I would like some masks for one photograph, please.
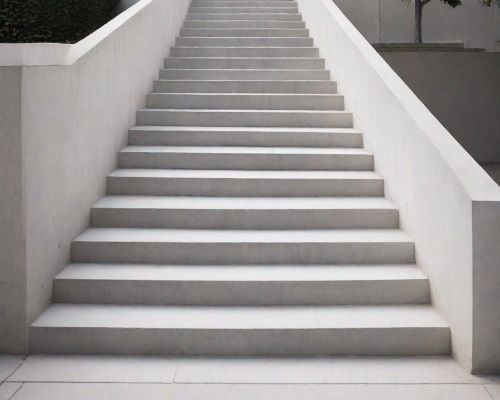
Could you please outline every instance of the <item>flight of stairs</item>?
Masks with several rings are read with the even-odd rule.
[[[429,282],[415,263],[415,244],[399,227],[398,210],[384,196],[384,180],[374,172],[374,157],[363,148],[362,133],[353,127],[353,117],[330,77],[293,0],[194,0],[181,33],[147,99],[147,108],[138,112],[137,125],[129,131],[129,146],[119,153],[117,170],[108,177],[108,194],[91,209],[91,227],[72,243],[72,263],[54,280],[54,303],[31,325],[31,352],[40,353],[228,355],[433,355],[450,353],[450,330],[430,305]]]

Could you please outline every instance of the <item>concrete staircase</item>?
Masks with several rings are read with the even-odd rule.
[[[54,303],[31,326],[31,351],[49,353],[226,355],[433,355],[450,353],[450,330],[430,305],[429,282],[415,263],[415,244],[399,227],[398,210],[384,196],[384,180],[374,172],[374,157],[362,147],[362,133],[353,127],[353,115],[344,109],[344,100],[306,30],[294,0],[194,0],[180,35],[147,100],[147,108],[137,112],[138,125],[130,130],[129,145],[118,154],[118,169],[108,177],[108,196],[97,202],[91,211],[91,227],[73,242],[72,263],[54,279]]]

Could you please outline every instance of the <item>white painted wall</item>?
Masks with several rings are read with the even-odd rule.
[[[500,51],[500,10],[498,5],[489,8],[482,6],[480,0],[464,0],[462,6],[454,9],[438,0],[433,0],[424,9],[423,37],[425,42],[463,42],[467,47],[484,48],[490,51]],[[414,6],[413,2],[409,5],[400,0],[333,0],[370,43],[390,43],[413,42],[414,16]]]
[[[71,240],[88,226],[90,206],[104,194],[106,176],[115,168],[117,152],[126,143],[127,129],[135,124],[136,110],[144,106],[146,94],[152,90],[152,84],[184,20],[190,0],[141,0],[102,28],[77,44],[0,45],[0,184],[0,274],[1,280],[0,317],[0,352],[27,352],[27,327],[51,300],[53,278],[69,261]]]
[[[481,163],[500,162],[500,52],[408,52],[381,52],[382,56],[430,110],[475,160]]]
[[[357,125],[363,130],[367,148],[375,154],[376,169],[385,179],[387,196],[393,200],[400,209],[402,224],[416,242],[418,262],[430,278],[433,302],[451,327],[454,354],[465,368],[479,372],[500,372],[500,307],[500,228],[500,188],[455,140],[363,37],[331,0],[298,0],[300,9],[315,41],[339,85],[339,91],[345,95],[347,108],[353,111]]]
[[[21,119],[21,103],[22,67],[7,67],[0,69],[0,344],[0,351],[17,352],[23,349],[19,344],[18,337],[26,335],[25,309],[26,305],[26,247],[26,234],[24,220],[25,201],[23,194],[23,184]]]

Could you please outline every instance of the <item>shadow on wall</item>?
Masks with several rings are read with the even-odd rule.
[[[498,111],[500,103],[500,53],[472,52],[381,52],[382,56],[430,110],[450,132],[459,143],[480,163],[500,163],[500,115]]]
[[[425,6],[423,25],[423,40],[428,43],[439,42],[447,42],[464,43],[466,47],[483,48],[489,51],[500,51],[500,7],[497,2],[491,7],[484,7],[481,0],[470,0],[462,1],[462,5],[454,9],[440,1],[434,0]],[[364,2],[363,7],[359,7],[359,2],[351,0],[333,0],[334,2],[365,37],[370,43],[412,43],[414,39],[414,11],[413,2],[408,4],[401,0],[373,0]]]
[[[119,5],[118,5],[116,10],[116,14],[118,14],[129,8],[141,0],[120,0]]]

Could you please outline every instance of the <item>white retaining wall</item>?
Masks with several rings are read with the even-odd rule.
[[[375,154],[376,170],[386,179],[386,193],[400,208],[403,227],[410,233],[416,242],[418,261],[431,280],[433,302],[451,326],[454,356],[468,369],[478,372],[496,372],[500,371],[500,270],[500,189],[426,108],[406,85],[386,63],[331,0],[298,0],[300,9],[315,41],[339,85],[340,92],[345,95],[348,109],[354,112],[356,124],[364,131],[367,148]]]
[[[483,163],[500,162],[500,52],[413,52],[404,51],[402,52],[381,52],[382,56],[439,120],[476,161]]]
[[[423,22],[423,37],[425,42],[462,42],[468,47],[484,48],[490,51],[500,51],[500,8],[497,3],[492,7],[484,7],[481,0],[464,0],[462,6],[454,9],[438,0],[434,0],[425,6]],[[333,0],[370,43],[388,43],[413,42],[414,16],[414,3],[407,4],[401,0]]]
[[[0,44],[0,321],[0,352],[25,353],[28,349],[28,326],[51,300],[53,278],[69,260],[71,240],[88,226],[90,206],[104,194],[106,176],[116,165],[117,151],[126,144],[127,129],[135,123],[136,111],[144,105],[146,94],[152,90],[152,84],[179,30],[187,12],[190,0],[141,0],[94,33],[74,45],[58,44]]]

